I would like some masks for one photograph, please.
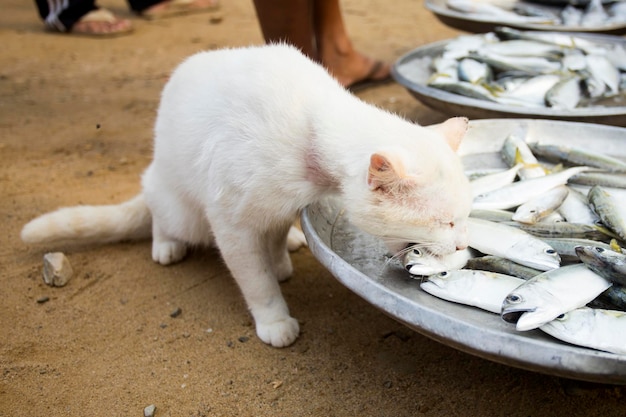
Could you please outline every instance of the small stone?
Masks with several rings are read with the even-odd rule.
[[[144,417],[154,417],[156,409],[156,406],[152,404],[144,408]]]
[[[67,283],[73,274],[72,266],[66,256],[60,252],[53,253],[48,253],[44,255],[44,261],[43,278],[45,283],[50,286],[61,287],[67,284]]]
[[[245,336],[242,336],[238,338],[238,341],[242,343],[248,342],[249,338]]]
[[[48,302],[50,300],[48,296],[43,296],[35,300],[38,302],[36,303],[42,304]]]
[[[179,307],[170,313],[170,317],[175,318],[179,316],[182,312],[182,309]]]

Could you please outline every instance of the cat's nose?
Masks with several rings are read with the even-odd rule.
[[[456,249],[457,251],[466,249],[468,246],[468,244],[464,242],[460,243],[457,243],[456,245]]]

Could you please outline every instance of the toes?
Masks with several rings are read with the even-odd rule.
[[[152,256],[154,261],[162,265],[168,265],[174,263],[183,259],[186,254],[186,247],[184,243],[173,241],[162,241],[160,242],[154,241],[152,247]]]
[[[270,323],[257,323],[256,328],[258,337],[265,343],[275,347],[285,347],[290,345],[295,341],[299,334],[299,325],[296,319],[288,317],[284,319]]]

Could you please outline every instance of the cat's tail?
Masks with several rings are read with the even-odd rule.
[[[102,243],[149,238],[151,234],[151,214],[142,194],[118,205],[80,206],[62,208],[36,218],[25,225],[21,232],[21,239],[26,243]]]

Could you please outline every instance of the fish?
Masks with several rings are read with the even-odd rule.
[[[528,31],[523,31],[508,27],[495,27],[494,32],[499,39],[504,40],[529,40],[542,42],[569,48],[576,48],[586,52],[594,52],[598,50],[598,48],[602,48],[599,44],[590,40],[577,36],[571,34],[554,32]]]
[[[528,331],[542,326],[560,315],[585,305],[594,299],[612,285],[610,281],[592,271],[583,264],[572,264],[542,273],[530,279],[512,291],[504,300],[500,314],[503,320],[515,324],[518,331]]]
[[[545,102],[547,106],[556,109],[560,109],[571,110],[577,108],[581,100],[582,96],[581,87],[581,81],[579,77],[572,76],[567,78],[562,78],[547,91],[544,97]]]
[[[567,222],[591,225],[596,225],[600,220],[599,216],[591,209],[586,195],[579,191],[569,186],[569,192],[566,198],[558,209],[559,212]],[[573,182],[573,178],[581,174],[571,177],[568,182]]]
[[[510,11],[489,3],[479,1],[467,0],[446,0],[446,6],[452,10],[465,13],[476,15],[490,16],[499,20],[497,21],[508,23],[525,23],[548,24],[554,22],[554,18],[542,16],[522,16],[514,12]]]
[[[517,222],[513,222],[506,225],[518,228],[534,236],[542,238],[572,238],[589,239],[607,243],[616,238],[620,238],[614,232],[601,225],[594,225],[565,222],[560,222],[550,223],[540,222],[533,224],[525,224]]]
[[[440,256],[434,255],[423,248],[416,244],[408,246],[403,257],[403,266],[412,276],[427,276],[439,273],[447,270],[463,268],[466,263],[472,256],[471,252],[467,249],[457,251],[451,254]]]
[[[609,156],[604,153],[590,150],[585,148],[560,144],[552,144],[537,142],[533,142],[528,144],[533,154],[553,162],[561,162],[576,166],[583,166],[592,167],[611,172],[626,172],[626,162],[617,158]]]
[[[497,222],[511,222],[512,220],[513,212],[505,210],[491,210],[475,209],[470,212],[470,217]]]
[[[568,186],[562,185],[553,188],[531,199],[517,207],[513,216],[512,215],[512,220],[523,223],[530,224],[536,223],[545,218],[559,208],[569,193]]]
[[[459,61],[457,66],[458,70],[458,76],[459,80],[469,82],[473,84],[479,84],[483,82],[491,82],[493,78],[493,71],[488,65],[470,58],[464,58]]]
[[[626,312],[582,307],[565,313],[538,328],[544,332],[560,340],[573,344],[622,355],[626,355]]]
[[[588,193],[588,198],[591,206],[598,215],[605,226],[619,236],[622,240],[626,240],[626,213],[623,208],[626,201],[626,196],[617,193],[605,187],[597,186],[593,186]]]
[[[466,305],[474,306],[499,315],[504,298],[512,291],[520,285],[525,282],[523,279],[503,274],[486,271],[472,270],[452,270],[427,277],[420,285],[424,291],[439,298]]]
[[[516,164],[516,165],[506,170],[482,176],[470,181],[473,196],[475,196],[489,192],[511,183],[514,182],[518,172],[523,166],[523,164]]]
[[[609,250],[613,249],[612,248],[611,244],[595,240],[580,238],[542,238],[542,240],[556,250],[561,258],[562,262],[573,262],[580,263],[581,261],[576,249],[577,247],[592,246]]]
[[[594,245],[582,245],[575,247],[575,252],[579,259],[591,270],[614,283],[624,286],[626,286],[626,253],[618,252],[604,246]]]
[[[469,259],[464,268],[468,269],[488,271],[514,276],[526,280],[531,278],[539,274],[544,271],[522,265],[518,263],[505,258],[491,255],[486,255]]]
[[[605,187],[626,189],[626,173],[593,172],[586,172],[584,173],[578,174],[570,178],[569,183],[574,184],[590,186],[599,185]]]
[[[513,166],[521,163],[523,166],[518,172],[519,178],[523,180],[538,177],[546,176],[546,171],[540,164],[525,140],[528,134],[527,129],[524,125],[519,125],[516,129],[505,138],[501,150],[502,157],[509,166]]]
[[[468,82],[459,80],[456,78],[451,78],[444,74],[435,74],[428,82],[428,86],[433,87],[453,93],[482,100],[496,102],[495,97],[492,92],[480,84],[475,84]]]
[[[554,249],[541,240],[519,229],[503,224],[469,217],[468,224],[469,246],[484,254],[497,256],[512,260],[523,265],[544,271],[560,267],[560,257]]]
[[[516,207],[545,192],[557,186],[566,184],[570,177],[587,170],[590,168],[583,166],[569,168],[559,172],[549,174],[542,177],[532,178],[522,181],[518,181],[493,191],[474,197],[472,208],[477,209],[507,209]]]

